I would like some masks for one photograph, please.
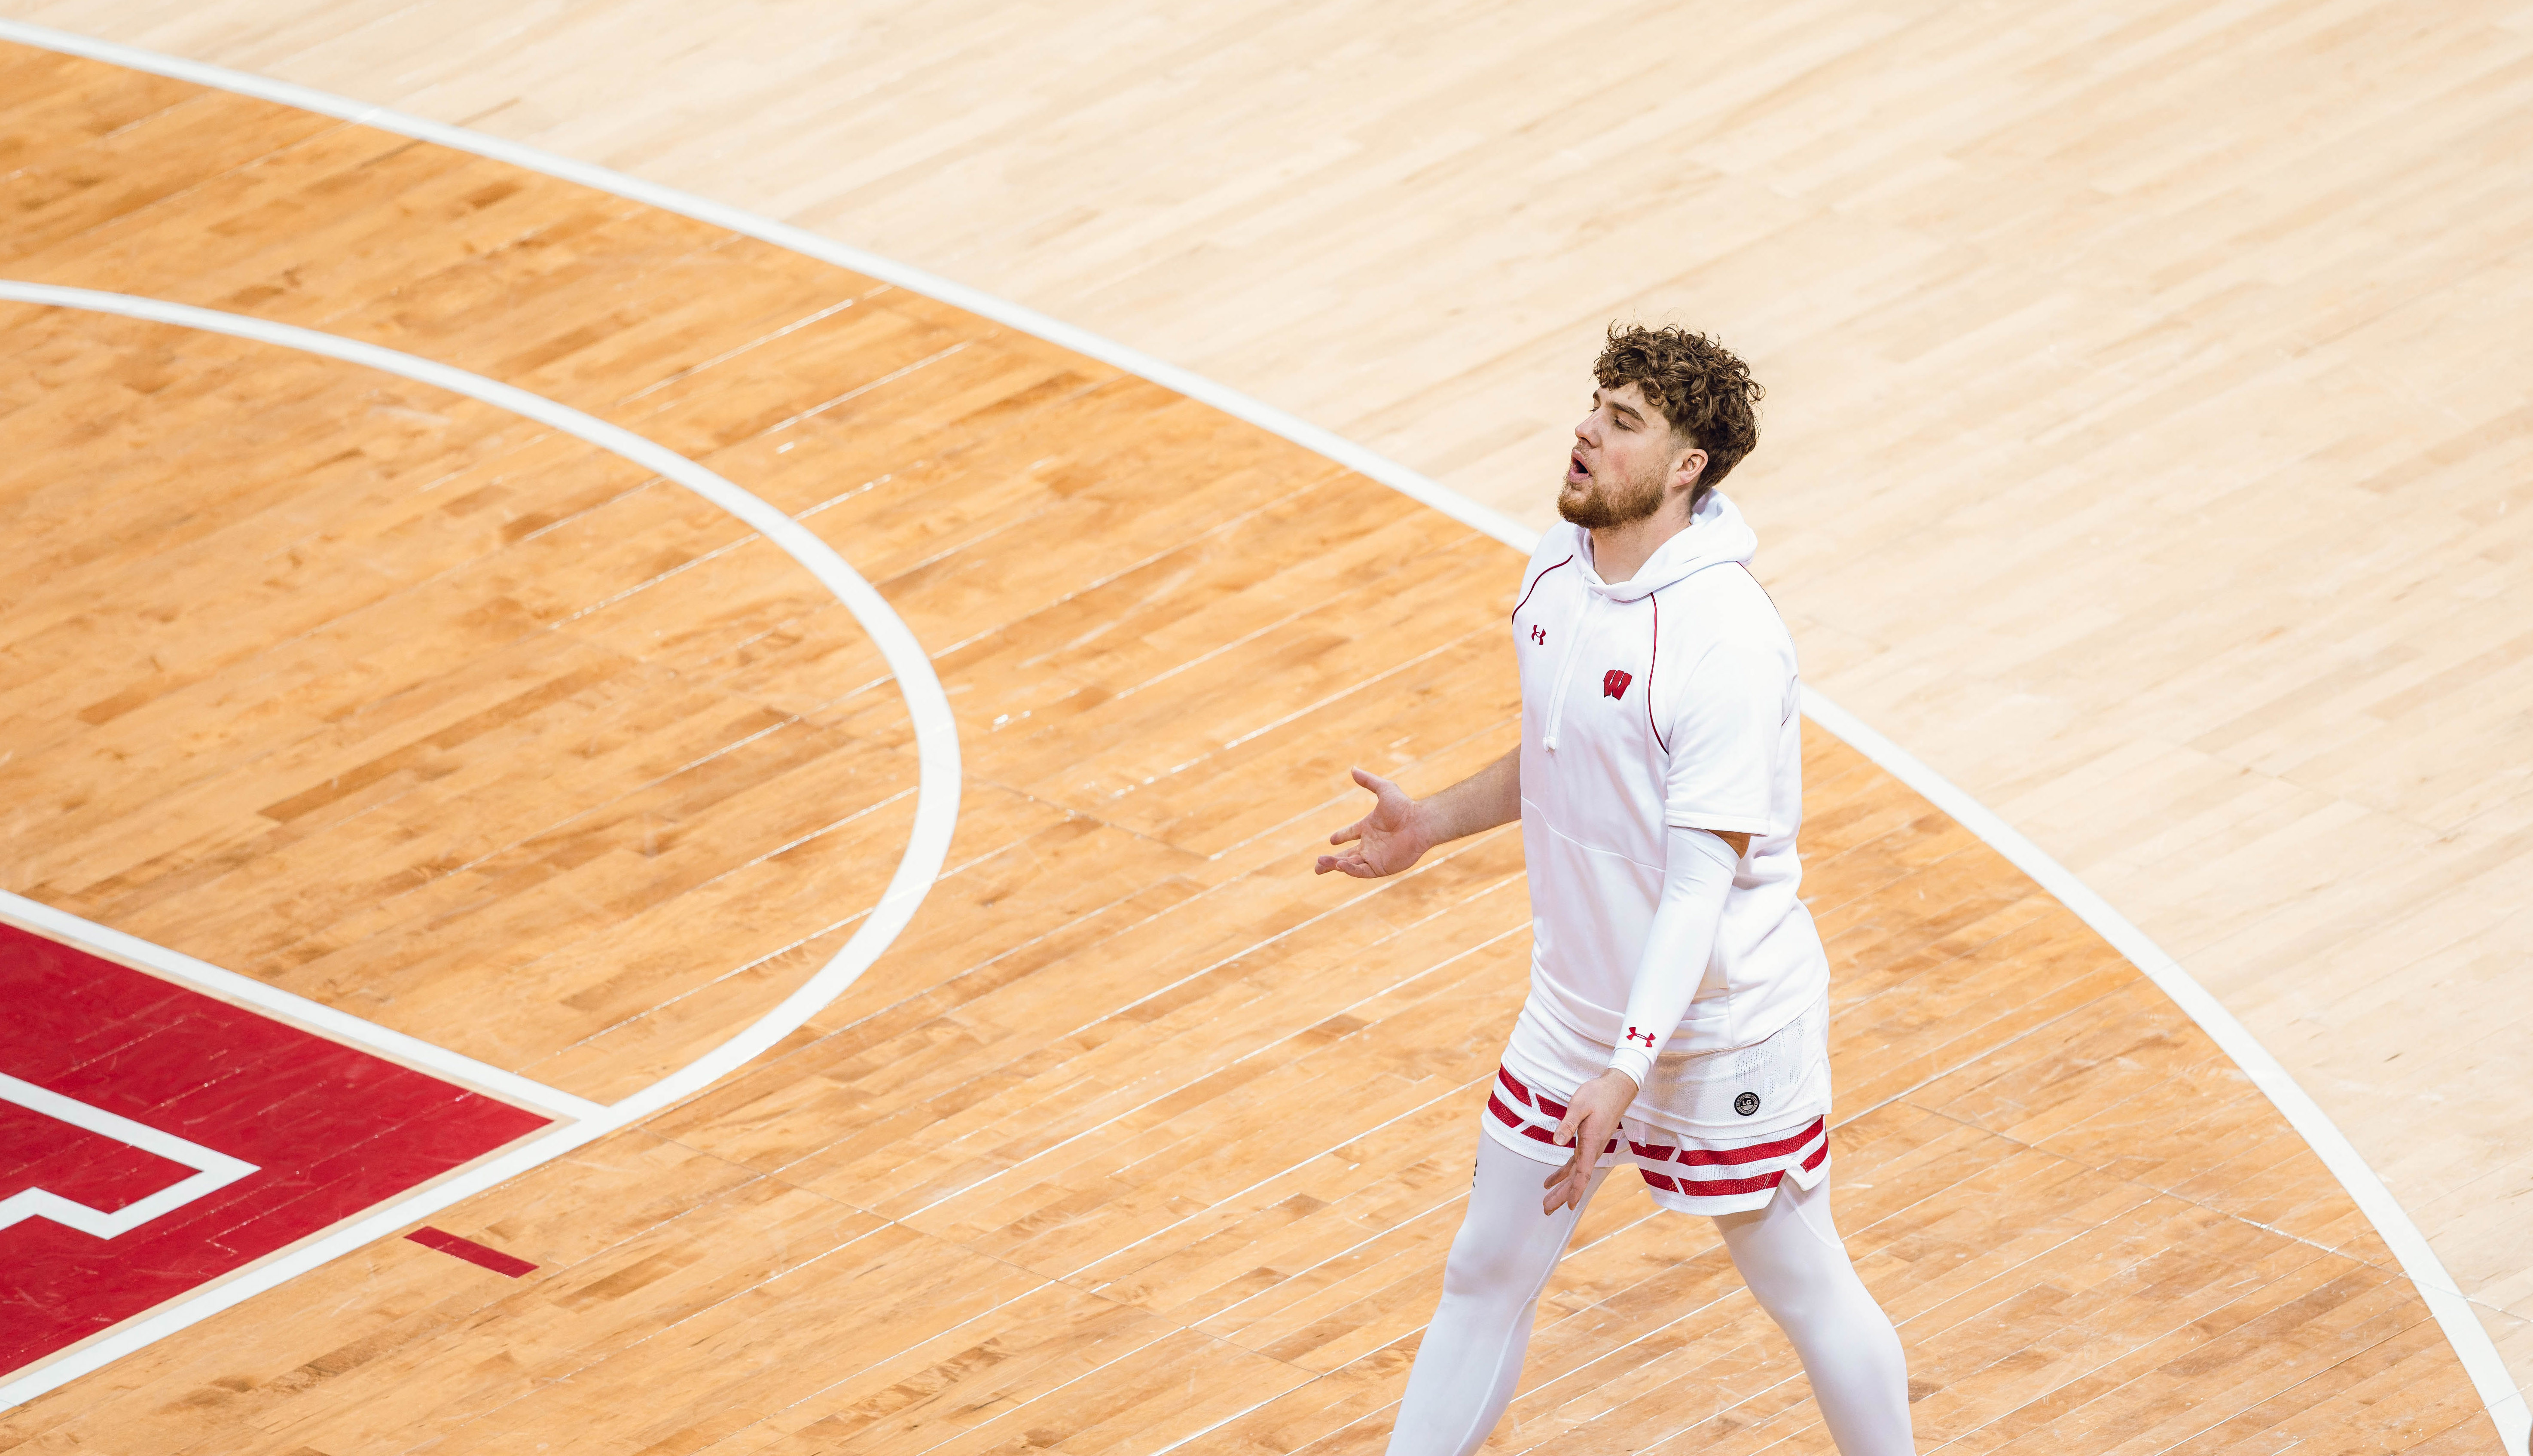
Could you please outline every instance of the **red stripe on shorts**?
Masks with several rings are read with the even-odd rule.
[[[1511,1092],[1516,1101],[1525,1106],[1531,1105],[1531,1096],[1528,1089],[1505,1070],[1500,1066],[1499,1078],[1505,1088]]]
[[[1534,1122],[1516,1113],[1502,1102],[1501,1098],[1491,1093],[1488,1105],[1490,1112],[1508,1127],[1535,1140],[1561,1146],[1556,1137],[1555,1125]],[[1619,1151],[1620,1140],[1615,1136],[1609,1139],[1604,1149],[1604,1154]],[[1562,1116],[1561,1108],[1558,1116]]]
[[[1673,1190],[1686,1196],[1726,1196],[1778,1187],[1784,1175],[1784,1169],[1746,1178],[1695,1180],[1683,1178],[1675,1181]],[[1825,1138],[1798,1166],[1807,1172],[1818,1167],[1826,1158],[1827,1146]]]
[[[1804,1173],[1819,1168],[1827,1158],[1826,1118],[1819,1118],[1795,1134],[1738,1147],[1713,1149],[1625,1140],[1626,1152],[1638,1160],[1639,1175],[1650,1189],[1688,1199],[1733,1197],[1780,1188],[1791,1163]],[[1491,1088],[1487,1109],[1493,1117],[1534,1141],[1558,1146],[1553,1118],[1561,1119],[1567,1110],[1499,1068],[1499,1082],[1521,1104],[1518,1109]],[[1646,1163],[1677,1159],[1678,1171],[1657,1172]],[[1729,1176],[1691,1177],[1691,1168],[1716,1170]],[[1620,1151],[1621,1140],[1613,1137],[1603,1155]],[[1754,1166],[1773,1162],[1779,1165],[1764,1172],[1752,1171]]]
[[[1780,1139],[1718,1151],[1692,1148],[1681,1149],[1678,1155],[1682,1164],[1697,1166],[1730,1166],[1792,1154],[1822,1133],[1826,1119],[1818,1119],[1797,1133]]]
[[[1782,1170],[1765,1175],[1744,1179],[1708,1181],[1703,1183],[1679,1180],[1647,1170],[1638,1169],[1643,1180],[1650,1187],[1686,1197],[1718,1197],[1775,1188],[1781,1185],[1784,1175]]]
[[[1507,1126],[1520,1132],[1524,1136],[1539,1141],[1554,1143],[1554,1136],[1552,1132],[1530,1123],[1513,1112],[1491,1092],[1488,1109]]]
[[[1673,1191],[1689,1197],[1727,1196],[1776,1188],[1784,1177],[1783,1169],[1748,1178],[1699,1181],[1679,1180],[1675,1183]]]

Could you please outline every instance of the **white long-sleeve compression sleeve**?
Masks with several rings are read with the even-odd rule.
[[[1610,1066],[1628,1075],[1641,1088],[1662,1047],[1676,1029],[1700,985],[1710,960],[1726,897],[1733,884],[1738,857],[1731,845],[1709,830],[1668,827],[1663,890],[1633,980],[1625,1013],[1622,1044],[1614,1049]]]

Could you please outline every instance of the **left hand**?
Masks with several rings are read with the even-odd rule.
[[[1553,1214],[1564,1206],[1579,1206],[1589,1191],[1603,1150],[1607,1147],[1637,1091],[1636,1083],[1622,1072],[1610,1070],[1578,1088],[1555,1134],[1558,1144],[1574,1146],[1574,1156],[1542,1185],[1550,1191],[1543,1203],[1543,1214]]]
[[[1330,844],[1355,844],[1355,848],[1316,857],[1316,874],[1338,872],[1362,879],[1391,875],[1409,868],[1438,842],[1431,824],[1432,815],[1421,802],[1408,796],[1396,785],[1357,767],[1351,773],[1357,786],[1376,794],[1375,806],[1364,817],[1329,836]]]

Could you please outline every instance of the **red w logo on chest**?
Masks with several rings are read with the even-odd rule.
[[[1610,670],[1604,672],[1603,684],[1604,696],[1615,699],[1621,699],[1631,681],[1631,674],[1622,670]]]

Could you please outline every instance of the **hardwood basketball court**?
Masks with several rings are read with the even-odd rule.
[[[767,1055],[704,1092],[433,1216],[435,1227],[535,1267],[517,1278],[404,1239],[372,1243],[0,1415],[0,1445],[37,1450],[854,1452],[1377,1450],[1431,1299],[1528,945],[1517,838],[1497,832],[1371,888],[1309,874],[1353,761],[1430,789],[1502,751],[1516,730],[1501,616],[1520,563],[1503,545],[1256,427],[989,320],[746,237],[475,155],[100,63],[6,47],[8,277],[191,304],[374,342],[513,384],[663,443],[804,522],[874,585],[933,658],[966,769],[944,873],[884,958]],[[915,831],[917,724],[854,613],[742,521],[587,441],[442,389],[268,344],[70,309],[8,304],[6,628],[8,890],[600,1104],[632,1096],[773,1011],[855,931]],[[2135,967],[1991,848],[1846,744],[1806,737],[1808,896],[1833,952],[1840,1221],[1909,1346],[1921,1448],[2487,1451],[2497,1434],[2444,1332],[2346,1192],[2245,1076]],[[1583,1452],[1828,1449],[1793,1360],[1705,1231],[1613,1188],[1560,1271],[1502,1447]]]

